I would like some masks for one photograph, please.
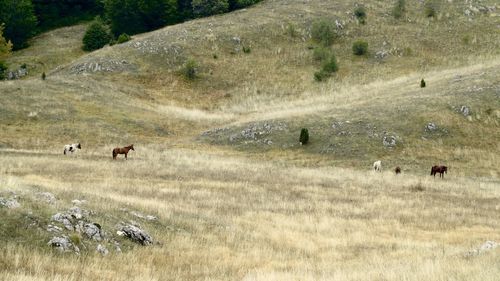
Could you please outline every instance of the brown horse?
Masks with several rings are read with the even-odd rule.
[[[438,172],[440,174],[440,178],[444,178],[444,173],[447,173],[447,166],[438,166],[436,165],[431,168],[431,175],[435,176]]]
[[[397,166],[394,171],[395,171],[395,173],[396,175],[401,173],[401,168],[398,166]]]
[[[125,159],[127,159],[127,155],[129,151],[130,150],[134,150],[133,144],[130,145],[122,148],[114,148],[112,152],[113,158],[114,159],[116,159],[117,155],[120,154],[125,154]]]

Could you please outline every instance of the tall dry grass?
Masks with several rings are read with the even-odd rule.
[[[113,253],[103,258],[91,249],[79,257],[69,254],[61,255],[44,248],[31,249],[29,243],[21,245],[6,241],[2,243],[2,280],[322,280],[357,280],[361,279],[406,280],[496,280],[498,273],[498,249],[482,255],[468,258],[464,254],[487,240],[499,241],[500,184],[496,181],[464,179],[451,173],[443,180],[409,174],[395,176],[389,170],[382,173],[338,168],[303,168],[277,161],[260,161],[236,155],[230,156],[221,151],[204,152],[156,146],[140,147],[129,155],[131,159],[114,161],[102,151],[83,152],[73,157],[64,157],[51,151],[27,152],[19,151],[1,152],[2,193],[11,190],[26,198],[36,191],[50,191],[59,199],[52,212],[63,209],[75,198],[89,200],[84,207],[95,211],[94,220],[103,224],[109,236],[113,236],[115,224],[108,218],[126,219],[121,207],[159,216],[157,223],[141,223],[159,244],[147,247],[132,247],[121,254]]]

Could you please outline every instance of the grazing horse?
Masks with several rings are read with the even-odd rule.
[[[381,172],[382,164],[381,166],[381,162],[379,159],[377,162],[376,160],[373,164],[373,167],[375,171],[377,171]]]
[[[64,155],[68,154],[67,153],[67,152],[71,152],[71,154],[75,152],[77,148],[78,149],[81,149],[81,144],[79,143],[75,144],[66,144],[64,147]]]
[[[438,166],[436,165],[431,168],[431,175],[435,177],[435,176],[438,172],[440,174],[440,178],[444,178],[444,173],[447,173],[447,166]]]
[[[397,166],[394,171],[395,171],[395,173],[396,175],[401,173],[401,168],[398,166]]]
[[[125,159],[127,159],[127,155],[129,151],[130,150],[134,150],[133,144],[130,145],[122,148],[114,148],[112,152],[113,158],[114,159],[116,159],[117,155],[120,154],[125,154]]]

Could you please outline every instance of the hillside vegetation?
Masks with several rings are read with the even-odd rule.
[[[323,1],[267,0],[246,9],[188,22],[133,36],[131,41],[87,53],[80,50],[85,25],[54,30],[36,37],[29,48],[14,52],[7,62],[11,65],[27,64],[30,74],[21,80],[0,81],[0,162],[0,198],[15,198],[21,206],[11,209],[0,206],[0,242],[0,280],[366,280],[497,280],[500,248],[478,250],[487,240],[500,243],[498,215],[500,196],[500,35],[498,23],[500,7],[496,1],[438,1],[430,18],[428,1],[407,1],[403,14],[395,18],[393,1],[364,1],[364,25],[354,12],[358,5],[352,1]],[[53,215],[74,206],[73,199],[86,200],[80,207],[90,211],[85,219],[102,227],[109,254],[103,257],[95,250],[97,243],[80,233],[62,230],[82,252],[61,254],[46,245],[53,234],[47,231]],[[317,58],[320,44],[311,38],[311,28],[320,20],[332,23],[338,37],[322,48],[336,56],[338,70],[319,83],[314,75],[323,65]],[[142,247],[117,234],[119,224],[133,222],[151,234],[154,244]],[[111,149],[133,143],[136,150],[129,153],[129,160],[111,160]],[[429,177],[431,165],[444,164],[450,168],[444,179]],[[63,158],[63,144],[81,142],[82,150]],[[366,41],[367,53],[360,56],[353,54],[353,42]],[[302,128],[308,128],[309,144],[299,145],[299,136]],[[382,160],[382,173],[371,172],[373,161]],[[39,197],[49,191],[57,200],[49,204]],[[155,221],[132,215],[136,212],[154,215]],[[404,170],[401,176],[391,174],[396,165]]]

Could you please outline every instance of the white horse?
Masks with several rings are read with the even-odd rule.
[[[78,149],[81,149],[81,144],[79,143],[75,144],[66,144],[64,147],[64,156],[65,154],[66,156],[67,152],[70,152],[71,154],[75,152],[77,148]]]
[[[373,164],[373,167],[375,171],[377,171],[381,172],[382,164],[381,166],[381,162],[379,159],[377,162],[376,160]]]

